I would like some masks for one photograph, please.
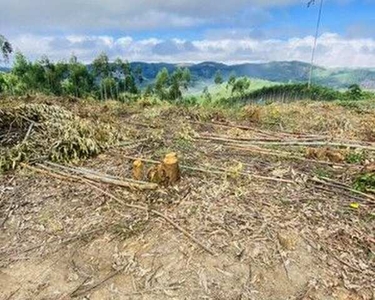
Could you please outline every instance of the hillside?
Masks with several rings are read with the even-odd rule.
[[[297,61],[289,62],[250,63],[234,65],[229,65],[213,62],[206,62],[190,65],[189,68],[193,76],[193,81],[197,84],[203,82],[212,83],[216,72],[220,71],[225,79],[228,79],[231,74],[238,76],[245,76],[264,80],[284,83],[291,82],[306,82],[308,79],[310,64]],[[314,83],[335,88],[346,88],[355,83],[359,84],[364,88],[371,89],[375,89],[375,69],[329,69],[317,66],[314,70]],[[172,64],[159,63],[132,62],[133,67],[141,65],[146,82],[152,81],[160,70],[165,67],[171,72],[179,65]]]

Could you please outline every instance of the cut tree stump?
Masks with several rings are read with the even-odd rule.
[[[163,167],[168,184],[173,184],[179,181],[180,179],[180,171],[178,159],[176,153],[170,153],[165,156],[165,157],[162,163],[162,167]]]

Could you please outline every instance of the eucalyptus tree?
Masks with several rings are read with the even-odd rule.
[[[117,76],[116,75],[121,91],[126,92],[133,94],[137,94],[138,93],[138,89],[136,84],[135,75],[134,75],[131,67],[129,62],[125,61],[126,62],[122,61],[119,57],[114,62],[115,75],[119,70],[121,75]]]
[[[169,84],[169,73],[167,68],[163,68],[163,69],[159,71],[156,77],[155,86],[155,92],[157,96],[161,99],[166,99],[167,97],[168,88]]]
[[[169,98],[171,100],[176,100],[181,98],[182,96],[182,89],[187,90],[189,85],[191,81],[191,74],[189,69],[187,68],[181,69],[183,68],[177,68],[172,74],[170,79]]]
[[[76,97],[83,97],[91,93],[93,86],[93,78],[85,65],[79,62],[76,56],[72,55],[69,61],[68,68],[69,75],[68,76],[64,83],[64,89],[66,93],[74,95]]]
[[[112,77],[112,71],[110,66],[109,59],[106,53],[102,52],[99,56],[94,59],[93,64],[92,63],[95,79],[99,80],[100,97],[103,99],[107,100],[108,98],[108,93],[110,93],[110,89],[109,91],[107,90],[111,88],[111,86],[108,86],[109,81],[108,80],[104,81],[104,79],[106,79],[110,77]]]

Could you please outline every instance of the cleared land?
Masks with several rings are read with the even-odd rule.
[[[242,109],[225,111],[215,108],[187,108],[166,104],[153,104],[146,100],[130,105],[111,102],[102,103],[60,98],[37,97],[18,99],[2,99],[1,153],[7,162],[15,160],[19,168],[5,172],[0,178],[0,299],[373,299],[375,284],[375,192],[365,183],[374,171],[375,127],[375,112],[372,101],[345,107],[332,103],[300,103],[284,105],[252,106]],[[144,158],[149,169],[171,151],[178,152],[183,179],[176,185],[145,189],[108,184],[109,179],[130,183],[134,158]],[[53,124],[47,115],[52,112],[59,116]],[[90,129],[97,130],[101,124],[103,132],[97,136]],[[53,158],[60,161],[58,165],[48,163]],[[361,191],[353,189],[362,181]],[[73,159],[76,152],[82,159]]]

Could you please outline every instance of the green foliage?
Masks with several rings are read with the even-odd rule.
[[[157,74],[155,84],[155,92],[157,96],[161,99],[166,99],[167,97],[167,90],[169,83],[169,73],[167,69],[165,68],[164,68]]]
[[[0,93],[4,93],[12,95],[21,95],[41,93],[46,94],[51,94],[59,96],[64,95],[68,95],[76,97],[93,97],[104,100],[125,98],[120,94],[138,94],[137,81],[142,82],[143,80],[141,67],[139,65],[134,72],[128,62],[124,62],[120,59],[116,59],[112,65],[107,55],[103,52],[94,60],[92,65],[88,67],[78,61],[77,57],[73,55],[68,62],[59,62],[53,63],[45,56],[34,62],[29,62],[21,52],[15,54],[12,71],[9,74],[0,74]]]
[[[232,92],[231,90],[232,95],[235,94],[242,96],[243,96],[245,92],[249,89],[250,85],[250,81],[248,78],[244,77],[237,79],[232,83]]]
[[[205,87],[203,90],[202,94],[203,104],[205,104],[206,105],[211,103],[212,101],[212,96],[208,89],[208,87]]]
[[[109,59],[106,53],[102,52],[99,56],[95,58],[92,65],[93,65],[93,67],[94,75],[99,77],[101,78],[105,78],[110,76],[111,70],[109,62]]]
[[[186,97],[185,97],[182,102],[184,105],[191,106],[195,106],[199,104],[199,100],[198,97],[191,95]]]
[[[345,156],[345,160],[347,163],[354,164],[358,164],[363,163],[366,159],[367,156],[366,153],[362,152],[355,152],[351,151]]]
[[[353,185],[356,190],[360,191],[365,192],[369,189],[375,189],[375,173],[366,173],[359,175],[355,180]]]
[[[353,101],[351,102],[362,100],[370,99],[375,97],[374,93],[366,91],[363,91],[359,85],[357,84],[352,84],[348,89],[342,96],[341,99],[347,101]]]
[[[231,102],[235,102],[262,101],[266,102],[269,101],[289,101],[307,99],[321,101],[330,101],[340,99],[342,95],[340,92],[326,87],[318,86],[313,85],[309,88],[307,84],[285,84],[283,85],[278,85],[267,87],[262,88],[248,93],[244,93],[238,96],[231,99]]]
[[[68,67],[69,73],[68,80],[72,88],[69,92],[70,95],[74,95],[76,97],[83,97],[87,95],[92,91],[94,79],[86,67],[86,66],[78,62],[77,58],[73,56],[70,61]]]
[[[191,75],[189,69],[185,68],[186,69],[178,68],[170,75],[167,69],[163,68],[156,76],[155,87],[155,92],[158,97],[163,100],[170,100],[174,101],[182,98],[182,91],[188,89],[191,79]]]
[[[154,93],[154,89],[153,85],[149,84],[149,86],[148,84],[144,92],[145,97],[146,96],[149,96],[153,94]]]
[[[236,80],[236,78],[235,74],[231,74],[228,80],[227,88],[230,88],[228,87],[233,86]]]
[[[223,83],[224,81],[220,70],[218,70],[215,75],[214,80],[215,84],[219,85]]]

